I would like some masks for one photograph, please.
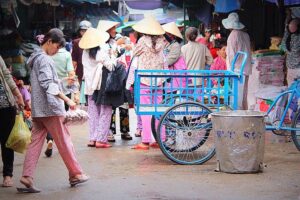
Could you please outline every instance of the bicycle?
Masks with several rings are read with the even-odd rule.
[[[266,114],[267,119],[266,120],[269,125],[266,125],[266,130],[271,130],[274,134],[284,136],[290,135],[285,132],[290,132],[291,137],[297,149],[300,151],[300,108],[299,104],[300,98],[300,77],[297,77],[288,89],[277,96],[274,101],[270,106]],[[290,113],[291,117],[291,126],[286,126],[285,121],[288,114],[288,110],[292,107],[293,104],[294,110]],[[288,100],[285,102],[284,98]],[[277,105],[281,103],[282,105]],[[271,114],[272,112],[272,116],[270,116]]]

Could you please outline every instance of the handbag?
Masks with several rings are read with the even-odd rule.
[[[108,73],[108,74],[105,87],[105,93],[121,93],[124,88],[124,81],[126,78],[126,73],[125,66],[121,63],[117,63],[114,70]]]

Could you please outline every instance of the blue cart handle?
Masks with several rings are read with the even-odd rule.
[[[240,78],[243,77],[243,73],[247,59],[248,55],[246,52],[238,51],[235,55],[233,62],[231,64],[231,71],[235,72],[234,71],[235,67],[236,60],[237,62],[238,57],[242,55],[243,57],[242,65],[241,66],[240,71],[240,75],[239,73]]]

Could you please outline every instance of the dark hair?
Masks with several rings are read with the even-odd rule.
[[[98,45],[97,47],[96,47],[89,49],[89,57],[93,59],[96,59],[96,55],[98,51],[100,48]]]
[[[185,38],[186,36],[187,40],[191,41],[195,41],[198,35],[198,31],[197,28],[193,27],[189,27],[186,31],[185,34]]]
[[[182,39],[174,35],[171,35],[175,38],[174,39],[169,36],[168,34],[164,34],[165,39],[170,43],[174,40],[176,40],[176,42],[181,43],[182,41]]]
[[[220,49],[224,47],[225,46],[227,46],[227,42],[226,38],[219,38],[221,39],[216,39],[215,42],[215,48],[219,48]]]
[[[160,36],[156,36],[152,35],[151,37],[152,43],[152,48],[155,49],[157,40]]]
[[[288,51],[291,51],[291,35],[294,34],[299,34],[300,32],[300,22],[299,18],[293,18],[289,20],[287,24],[287,27],[286,28],[288,32],[288,36],[286,40],[286,47]],[[293,21],[296,21],[297,25],[297,31],[295,33],[291,33],[289,30],[289,29],[288,25]]]
[[[52,28],[54,29],[49,30],[47,34],[45,34],[43,41],[42,40],[41,45],[43,45],[50,40],[53,42],[51,43],[58,43],[60,47],[64,47],[66,43],[63,32],[60,29],[56,28]]]

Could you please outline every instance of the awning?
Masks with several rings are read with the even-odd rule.
[[[300,5],[300,0],[284,0],[284,4],[285,6]],[[279,0],[266,0],[266,1],[277,4],[277,1]]]
[[[21,3],[28,6],[34,3],[39,4],[43,3],[48,4],[52,6],[59,6],[61,2],[61,0],[19,0]]]

